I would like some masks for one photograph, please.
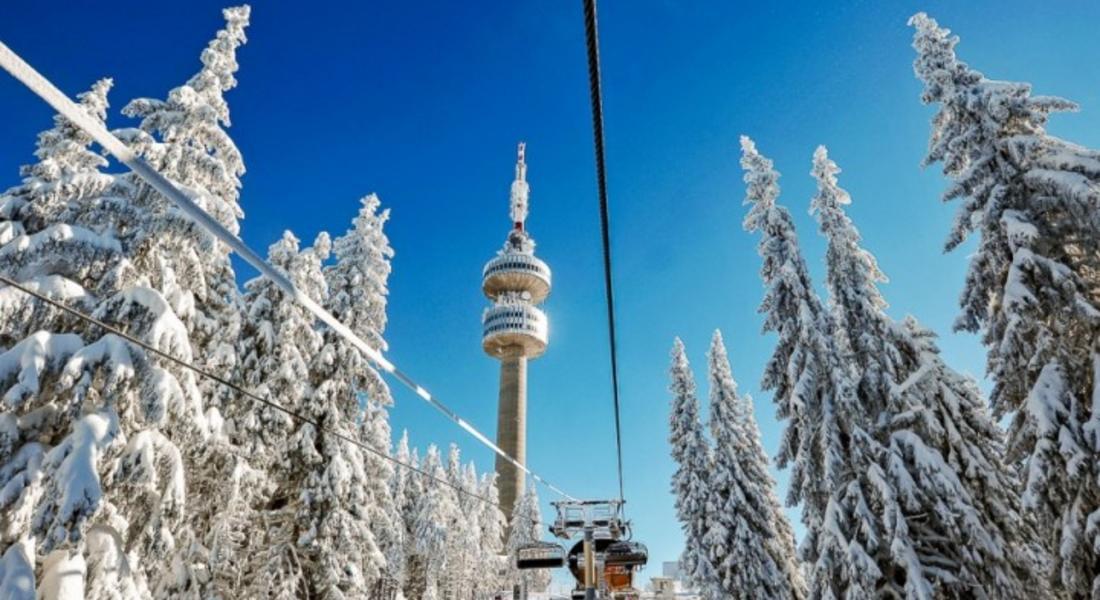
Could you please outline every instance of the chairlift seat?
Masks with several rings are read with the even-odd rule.
[[[564,548],[560,545],[548,542],[538,542],[517,548],[516,555],[516,568],[520,570],[561,568],[566,565],[566,557]]]
[[[638,542],[624,541],[619,541],[608,546],[604,552],[604,560],[606,565],[616,565],[628,567],[633,567],[644,566],[648,561],[648,551],[645,545]]]

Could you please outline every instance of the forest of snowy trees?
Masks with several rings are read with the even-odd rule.
[[[759,311],[777,343],[761,380],[786,427],[775,456],[778,467],[790,470],[789,506],[799,506],[806,534],[795,552],[789,525],[775,500],[750,401],[738,397],[719,334],[709,352],[710,436],[703,429],[694,379],[681,341],[674,342],[671,372],[671,451],[678,467],[671,482],[686,543],[680,562],[688,579],[708,598],[829,599],[1035,598],[1100,599],[1100,254],[1100,153],[1051,136],[1043,128],[1050,113],[1076,108],[1066,99],[1032,95],[1029,84],[989,80],[956,57],[957,38],[923,13],[913,16],[916,77],[924,83],[923,103],[936,105],[926,163],[941,163],[950,184],[943,198],[961,202],[945,248],[951,250],[974,234],[978,245],[969,262],[956,329],[980,333],[988,351],[989,398],[972,381],[943,362],[932,334],[912,317],[892,320],[877,285],[886,279],[844,209],[853,200],[839,184],[839,168],[822,145],[813,153],[811,173],[818,190],[809,203],[825,242],[825,303],[817,295],[788,210],[779,204],[778,172],[747,137],[741,139],[748,232],[758,233],[765,295]]]
[[[0,600],[307,598],[345,599],[482,600],[504,589],[546,590],[547,571],[518,571],[509,557],[544,534],[533,485],[516,502],[512,524],[496,504],[496,476],[478,472],[456,446],[417,448],[390,430],[388,384],[364,355],[264,277],[240,283],[226,247],[136,175],[113,168],[78,127],[57,116],[13,186],[0,194],[0,277],[0,371]],[[974,237],[955,329],[979,334],[986,347],[990,394],[945,362],[932,332],[912,317],[894,319],[878,286],[886,278],[845,209],[852,202],[824,145],[809,160],[817,191],[808,203],[825,247],[824,300],[817,293],[789,211],[780,204],[779,172],[747,136],[741,139],[746,231],[759,236],[763,329],[776,341],[761,382],[785,428],[773,460],[790,474],[787,495],[779,499],[750,398],[739,392],[722,334],[716,331],[706,356],[707,414],[683,342],[674,340],[670,372],[672,491],[686,542],[680,561],[687,580],[707,598],[830,600],[959,598],[1100,600],[1100,195],[1100,153],[1047,134],[1048,116],[1077,107],[1066,99],[1034,95],[1027,83],[989,80],[955,56],[958,38],[921,12],[910,19],[922,102],[936,107],[925,163],[939,164],[949,182],[943,198],[959,203],[947,251]],[[200,70],[161,99],[134,98],[120,110],[128,125],[112,132],[232,232],[240,231],[243,158],[230,135],[227,93],[233,89],[250,8],[226,8],[224,26],[199,55]],[[268,260],[308,296],[377,348],[384,349],[392,249],[385,231],[389,211],[368,194],[342,235],[320,234],[306,246],[289,230],[268,249]],[[101,79],[77,97],[87,116],[107,125],[111,79]],[[805,535],[798,541],[783,505],[799,508]]]
[[[61,117],[37,138],[36,163],[21,168],[22,181],[0,195],[0,275],[87,315],[156,349],[216,374],[321,426],[316,427],[163,358],[9,285],[0,284],[0,594],[5,600],[100,598],[387,598],[467,600],[486,597],[521,581],[507,570],[506,551],[539,534],[527,524],[540,518],[533,489],[516,504],[522,521],[505,540],[505,516],[489,499],[496,499],[495,478],[462,461],[458,449],[411,449],[406,434],[394,445],[386,411],[391,402],[387,384],[361,354],[261,276],[239,287],[226,246],[190,221],[137,176],[110,171],[88,136]],[[249,7],[225,9],[225,25],[201,54],[199,71],[163,99],[132,99],[121,111],[133,125],[113,132],[155,167],[192,194],[206,211],[235,233],[244,214],[238,202],[245,162],[229,134],[227,92],[236,86],[237,50],[245,41]],[[304,291],[368,341],[382,348],[392,250],[384,231],[389,213],[374,195],[364,197],[347,231],[334,239],[322,232],[307,248],[289,231],[268,249],[268,259]],[[78,97],[81,107],[93,118],[106,123],[111,79],[102,79]],[[527,577],[529,590],[547,586],[546,578]]]

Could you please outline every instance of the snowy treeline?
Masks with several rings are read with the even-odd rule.
[[[388,386],[363,356],[261,277],[239,286],[226,247],[178,212],[169,202],[132,174],[111,172],[107,161],[90,148],[90,138],[60,116],[39,138],[34,163],[21,168],[22,182],[0,194],[0,263],[4,275],[320,424],[324,431],[149,352],[7,285],[0,292],[0,598],[384,598],[403,589],[406,598],[480,599],[507,586],[503,512],[481,499],[496,500],[495,478],[462,463],[456,447],[444,459],[434,446],[420,459],[404,437],[391,452]],[[244,42],[250,9],[244,6],[224,10],[225,25],[201,53],[201,69],[164,99],[133,99],[121,112],[137,121],[115,133],[234,232],[244,215],[238,203],[245,163],[228,132],[229,112],[224,94],[236,86],[237,51]],[[374,195],[364,197],[348,231],[334,239],[322,232],[307,248],[289,231],[269,248],[268,258],[304,291],[364,338],[382,348],[392,250],[383,229],[389,215]],[[78,98],[91,117],[106,122],[111,79],[103,79]],[[537,499],[528,494],[516,511],[537,518]],[[517,540],[538,534],[525,522],[512,530]],[[395,466],[390,456],[427,474]],[[327,431],[361,442],[361,447],[339,439]]]
[[[805,598],[805,586],[794,554],[794,535],[776,496],[750,398],[739,394],[720,332],[715,332],[708,357],[709,413],[709,438],[704,432],[694,378],[683,343],[677,338],[673,345],[670,390],[673,396],[670,443],[677,468],[672,481],[678,517],[681,521],[687,541],[682,559],[686,579],[698,586],[704,598],[716,600],[734,598]]]
[[[992,395],[986,400],[973,380],[951,369],[939,354],[934,335],[910,316],[895,322],[877,285],[886,279],[844,208],[852,199],[839,183],[839,168],[822,146],[813,155],[811,174],[818,186],[810,205],[826,244],[825,303],[816,294],[789,212],[779,204],[778,172],[747,137],[741,140],[748,213],[743,226],[761,237],[764,330],[775,335],[776,348],[765,369],[761,388],[770,391],[785,427],[776,457],[778,466],[791,469],[787,504],[800,506],[806,533],[797,553],[809,598],[1100,598],[1100,393],[1095,386],[1100,370],[1100,220],[1100,153],[1050,136],[1043,128],[1050,113],[1076,108],[1068,100],[1032,95],[1029,84],[991,81],[955,57],[958,39],[922,13],[913,17],[916,76],[925,84],[923,102],[937,105],[926,163],[940,162],[952,182],[944,198],[963,200],[946,246],[951,250],[976,232],[979,246],[970,259],[957,329],[983,333]],[[690,580],[710,597],[799,597],[784,570],[760,576],[751,593],[723,587],[723,557],[742,556],[738,578],[755,573],[789,535],[777,529],[768,541],[742,534],[721,542],[732,518],[762,524],[783,523],[746,494],[715,515],[715,488],[737,479],[719,458],[755,437],[751,431],[732,441],[715,429],[711,448],[703,434],[683,346],[676,342],[672,373],[672,447],[678,467],[672,482],[687,543],[681,561]],[[717,367],[711,352],[712,394]],[[1005,416],[1008,434],[997,423]],[[771,483],[764,472],[756,481]]]

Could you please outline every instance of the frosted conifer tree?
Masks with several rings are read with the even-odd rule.
[[[414,511],[413,533],[415,549],[424,583],[422,594],[419,600],[441,600],[440,578],[445,572],[448,528],[457,517],[458,510],[452,490],[441,483],[448,480],[448,474],[441,462],[438,449],[434,445],[429,447],[421,468],[432,477],[423,479],[424,490],[416,500]]]
[[[479,568],[475,568],[473,591],[475,598],[489,597],[505,588],[507,565],[504,534],[507,523],[503,512],[494,503],[478,500],[475,509],[479,513],[480,539],[477,550]],[[483,499],[494,500],[499,497],[496,472],[482,474],[478,489],[479,496]]]
[[[223,9],[226,24],[201,54],[202,68],[182,86],[172,89],[165,100],[144,98],[132,100],[123,110],[124,115],[141,119],[138,129],[122,129],[115,133],[144,157],[158,171],[187,190],[204,210],[235,234],[239,229],[238,220],[244,216],[238,202],[244,164],[240,153],[225,129],[230,123],[228,105],[223,95],[236,86],[237,50],[246,40],[244,31],[249,22],[250,8],[246,5]],[[133,245],[149,246],[149,259],[136,264],[165,295],[191,331],[201,366],[220,373],[236,369],[235,343],[240,330],[240,296],[229,258],[229,248],[194,223],[140,178],[131,174],[125,176],[133,187],[129,194],[142,212],[142,227],[134,231]],[[223,398],[227,390],[211,380],[200,383],[206,398]]]
[[[332,365],[340,372],[334,378],[344,381],[362,405],[360,439],[377,453],[362,452],[363,467],[366,473],[368,501],[364,507],[375,543],[380,553],[365,553],[375,592],[397,584],[404,566],[405,534],[398,505],[386,486],[394,476],[392,464],[383,457],[390,452],[391,437],[387,409],[392,403],[388,387],[372,364],[358,350],[330,331],[326,331],[326,349]],[[324,270],[329,289],[327,306],[334,315],[374,347],[385,350],[383,334],[386,323],[387,285],[393,251],[383,229],[389,217],[389,210],[380,211],[378,197],[372,194],[362,199],[360,210],[351,228],[332,245],[337,262]]]
[[[689,583],[698,590],[709,590],[714,584],[714,571],[710,564],[703,541],[709,526],[706,504],[709,496],[709,475],[711,471],[711,453],[704,436],[694,376],[688,361],[683,343],[677,337],[673,344],[669,388],[672,395],[669,439],[672,455],[677,467],[672,477],[672,487],[677,513],[685,539],[684,549],[680,558],[681,567]]]
[[[468,495],[448,486],[444,491],[456,510],[450,511],[450,517],[445,527],[445,547],[440,578],[439,588],[441,597],[450,598],[462,593],[467,574],[468,546],[471,524],[467,518],[466,505],[469,500]],[[465,479],[461,459],[461,454],[456,444],[452,443],[449,447],[446,473],[448,482],[456,488],[468,493],[468,483]]]
[[[358,333],[372,346],[381,350],[387,349],[383,336],[387,321],[386,310],[388,294],[388,278],[392,269],[391,264],[394,252],[384,231],[384,227],[389,218],[389,209],[380,210],[380,199],[372,193],[362,199],[360,209],[351,229],[344,235],[334,241],[334,253],[338,260],[337,264],[326,270],[331,292],[330,304],[334,315]]]
[[[773,390],[780,418],[787,420],[778,457],[779,466],[792,466],[788,504],[800,503],[806,534],[798,552],[804,564],[811,598],[872,598],[880,572],[872,555],[881,546],[878,524],[868,510],[867,490],[874,489],[866,479],[878,454],[877,445],[865,429],[865,417],[856,405],[853,373],[840,357],[848,351],[845,339],[833,337],[833,323],[813,289],[789,211],[775,203],[779,195],[778,176],[770,160],[759,154],[751,140],[744,136],[741,141],[747,189],[745,203],[751,206],[744,223],[745,229],[762,233],[758,251],[763,261],[761,273],[767,292],[759,311],[765,314],[764,330],[777,333],[777,347],[766,367],[762,388]]]
[[[710,413],[709,423],[714,441],[713,466],[709,480],[709,495],[706,508],[710,526],[703,539],[705,549],[714,569],[715,597],[727,598],[796,599],[804,597],[805,592],[795,555],[793,534],[774,492],[774,482],[767,470],[767,457],[762,447],[749,399],[738,394],[720,332],[715,331],[709,355]]]
[[[5,192],[0,203],[0,246],[23,232],[37,232],[59,223],[71,223],[73,214],[79,210],[81,204],[93,202],[115,183],[115,177],[101,172],[109,164],[103,157],[90,149],[91,138],[65,118],[56,115],[53,128],[39,134],[35,155],[39,162],[21,168],[23,183]],[[108,106],[107,94],[114,82],[105,78],[96,82],[91,89],[78,95],[80,107],[101,122],[105,121]]]
[[[878,557],[884,587],[911,598],[971,597],[976,588],[1000,598],[1022,598],[1044,589],[1032,576],[1046,564],[1028,537],[1035,532],[1019,516],[1013,475],[1000,461],[1001,443],[997,427],[983,408],[975,385],[943,365],[929,333],[910,318],[905,325],[896,324],[884,311],[885,303],[875,283],[884,279],[871,254],[859,246],[860,236],[842,207],[851,200],[835,179],[839,171],[822,146],[815,155],[814,171],[819,190],[813,204],[828,242],[828,283],[838,324],[838,337],[858,341],[848,359],[863,376],[858,387],[860,403],[871,417],[884,451],[881,470],[871,470],[875,512],[880,515],[889,555]]]
[[[1044,127],[1051,113],[1077,109],[1073,103],[1059,98],[1032,95],[1030,84],[989,80],[955,56],[958,38],[923,13],[913,16],[916,76],[925,83],[922,102],[940,105],[933,122],[926,164],[940,162],[952,183],[943,198],[962,200],[946,248],[953,249],[976,232],[979,244],[969,262],[956,328],[981,332],[988,349],[988,373],[994,384],[990,399],[995,417],[1011,417],[1007,446],[1009,459],[1023,467],[1023,506],[1034,515],[1056,562],[1053,576],[1070,595],[1100,597],[1100,412],[1096,382],[1100,359],[1097,349],[1100,285],[1096,247],[1100,232],[1095,206],[1100,196],[1100,153],[1048,135]]]
[[[304,424],[269,406],[259,406],[243,398],[229,404],[227,417],[234,425],[233,440],[248,451],[255,465],[268,474],[268,484],[262,492],[261,526],[254,536],[263,540],[248,585],[250,594],[288,598],[315,592],[311,587],[314,566],[326,564],[310,546],[318,524],[311,515],[319,508],[312,503],[331,491],[314,487],[324,485],[314,475],[326,467],[317,431],[310,424]],[[287,408],[318,418],[316,412],[339,408],[312,401],[315,390],[311,361],[320,354],[323,344],[322,334],[314,328],[312,314],[277,288],[270,279],[260,276],[246,283],[246,303],[249,318],[241,342],[242,377],[253,392]],[[269,249],[268,260],[314,300],[323,303],[326,289],[321,267],[331,248],[326,234],[321,234],[311,249],[299,250],[299,240],[289,231]],[[332,517],[338,520],[347,517],[341,512]],[[328,445],[329,452],[343,449]]]
[[[542,540],[542,536],[544,529],[536,486],[528,485],[521,496],[517,499],[508,538],[505,547],[508,559],[508,585],[518,585],[529,593],[543,593],[551,583],[551,573],[548,569],[520,570],[516,568],[517,551],[523,547]]]
[[[479,495],[480,483],[474,463],[470,462],[463,468],[461,489],[466,493],[458,495],[457,500],[460,511],[455,533],[461,533],[461,540],[451,546],[463,550],[447,570],[455,577],[457,584],[452,592],[455,597],[472,597],[479,577],[483,569],[492,569],[493,563],[481,563],[482,525],[482,503]]]
[[[426,587],[424,561],[418,549],[416,533],[418,501],[423,494],[426,485],[424,476],[415,470],[421,467],[417,450],[409,447],[408,432],[404,431],[395,452],[395,460],[412,467],[412,469],[396,468],[393,483],[393,495],[402,518],[404,544],[403,551],[404,562],[402,566],[401,588],[406,599],[413,600],[422,596]]]
[[[196,364],[216,373],[237,373],[237,349],[243,309],[227,246],[205,232],[135,174],[120,176],[125,182],[97,218],[117,231],[136,269],[151,287],[159,291],[188,330]],[[138,127],[120,130],[115,133],[162,173],[187,190],[199,205],[235,233],[242,214],[238,205],[240,178],[244,171],[242,157],[226,131],[230,115],[224,94],[235,86],[236,52],[244,42],[250,11],[246,5],[223,10],[226,25],[201,53],[201,68],[186,83],[170,91],[166,100],[138,99],[127,104],[122,113],[140,119]],[[229,584],[240,567],[234,555],[250,551],[221,543],[231,538],[257,539],[226,533],[251,520],[247,513],[232,513],[217,502],[226,482],[249,481],[261,476],[219,430],[203,444],[191,445],[170,430],[166,433],[184,448],[193,500],[189,505],[191,519],[200,535],[218,531],[221,539],[186,540],[180,561],[213,573],[195,578],[219,587]],[[228,388],[206,378],[197,381],[210,422],[221,426],[230,401]],[[253,480],[230,494],[242,496],[233,505],[244,511],[258,487]],[[174,584],[161,593],[206,595],[213,592]],[[229,421],[226,428],[237,431],[240,424]]]
[[[392,584],[399,576],[404,542],[399,510],[387,486],[394,476],[392,464],[383,457],[390,452],[391,437],[387,409],[392,403],[388,387],[375,368],[359,350],[331,330],[325,330],[325,349],[317,365],[333,387],[318,393],[324,396],[339,395],[341,406],[346,406],[345,420],[355,417],[354,408],[361,405],[359,433],[360,440],[378,453],[358,452],[365,478],[360,484],[365,498],[359,509],[366,515],[377,552],[365,552],[367,578],[372,587]],[[360,210],[349,231],[332,242],[336,262],[323,270],[328,290],[326,305],[334,315],[375,348],[384,349],[383,333],[386,324],[387,282],[393,253],[383,229],[390,211],[379,211],[380,202],[375,195],[362,198]]]
[[[192,579],[190,565],[175,562],[191,537],[185,513],[186,481],[184,447],[203,438],[206,430],[197,388],[190,373],[150,358],[144,351],[114,336],[42,307],[15,289],[0,289],[0,314],[5,322],[24,324],[8,331],[0,344],[0,383],[5,411],[0,412],[0,521],[3,549],[14,543],[37,545],[35,555],[45,557],[39,571],[39,595],[50,599],[72,585],[66,593],[100,595],[109,591],[124,599],[165,594],[165,585],[187,586]],[[129,247],[104,217],[112,212],[133,213],[132,206],[111,199],[122,186],[115,178],[98,172],[105,162],[87,149],[90,140],[59,116],[53,129],[39,137],[38,164],[23,169],[24,182],[0,196],[1,235],[0,260],[6,274],[54,298],[85,310],[166,352],[190,361],[193,352],[185,327],[163,297],[136,274],[132,261],[140,260],[142,250]],[[106,117],[108,81],[101,81],[79,99],[86,112],[101,121]]]

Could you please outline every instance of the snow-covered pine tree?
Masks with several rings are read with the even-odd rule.
[[[374,347],[383,350],[388,349],[383,336],[387,321],[388,278],[392,269],[391,264],[394,252],[384,231],[384,227],[390,216],[389,209],[380,210],[381,201],[374,193],[361,199],[361,207],[351,229],[344,235],[334,241],[334,253],[339,261],[325,272],[329,280],[331,293],[330,305],[334,315]]]
[[[449,480],[447,471],[443,467],[437,446],[431,445],[428,449],[421,468],[431,477],[422,477],[423,490],[416,500],[414,511],[413,535],[418,567],[422,572],[416,574],[424,583],[420,596],[411,596],[408,600],[438,600],[442,599],[440,584],[445,572],[448,528],[456,518],[458,510],[453,490],[442,483]]]
[[[1023,504],[1036,518],[1055,560],[1054,578],[1073,597],[1100,597],[1100,407],[1096,382],[1100,367],[1098,348],[1100,282],[1097,247],[1100,225],[1095,208],[1100,196],[1100,153],[1054,137],[1044,130],[1050,114],[1077,108],[1065,99],[1032,95],[1030,84],[989,80],[956,57],[958,38],[923,13],[913,16],[916,76],[924,82],[923,103],[940,105],[933,122],[926,164],[942,162],[944,173],[953,180],[943,198],[962,200],[946,248],[952,249],[977,232],[978,246],[970,259],[956,329],[981,332],[988,351],[988,373],[994,384],[990,399],[995,418],[1011,417],[1007,442],[1008,458],[1023,468]]]
[[[751,599],[802,599],[806,594],[795,555],[793,534],[774,492],[774,482],[767,469],[767,457],[762,447],[756,422],[752,415],[751,400],[738,394],[721,334],[716,330],[709,353],[710,416],[709,422],[714,442],[713,465],[708,482],[709,494],[706,505],[709,527],[702,542],[714,570],[715,597]]]
[[[378,416],[373,401],[361,411],[361,393],[356,384],[366,379],[357,369],[370,369],[357,351],[339,340],[331,331],[324,331],[324,346],[311,364],[312,378],[317,382],[306,408],[307,414],[325,428],[336,430],[345,440],[325,431],[310,432],[310,438],[302,441],[311,444],[318,455],[309,465],[301,495],[303,502],[299,517],[309,527],[299,539],[309,553],[311,586],[317,597],[334,599],[368,597],[377,588],[386,567],[386,561],[375,536],[376,521],[391,518],[381,506],[390,498],[388,486],[392,473],[390,469],[369,469],[386,461],[350,443],[345,439],[360,439],[369,444],[376,444],[375,436],[385,432],[376,431]],[[388,441],[378,451],[388,453]]]
[[[703,539],[709,527],[706,505],[709,494],[709,475],[711,471],[711,451],[704,436],[695,381],[682,341],[676,337],[671,353],[670,382],[669,389],[672,395],[669,442],[673,459],[677,465],[671,485],[677,513],[684,536],[684,548],[679,560],[687,581],[696,589],[709,590],[714,584],[714,571],[708,559]]]
[[[865,418],[855,403],[853,373],[840,357],[847,352],[845,339],[834,338],[832,320],[813,289],[789,211],[777,204],[779,175],[770,160],[759,154],[751,139],[742,136],[742,165],[747,186],[745,203],[751,206],[743,227],[763,234],[758,249],[763,262],[761,275],[767,290],[759,311],[765,314],[764,330],[777,333],[777,347],[767,365],[761,387],[773,390],[780,418],[788,420],[777,459],[781,467],[791,465],[791,478],[788,504],[800,503],[806,535],[798,551],[807,575],[810,598],[871,598],[880,574],[872,555],[880,545],[878,524],[867,508],[866,490],[872,489],[866,478],[877,455],[874,441],[865,430]]]
[[[465,581],[466,574],[467,544],[469,527],[464,506],[468,499],[467,495],[452,488],[445,489],[456,509],[450,513],[450,518],[446,525],[445,541],[442,572],[439,579],[439,589],[441,598],[448,599],[460,594]],[[449,484],[467,492],[461,461],[460,451],[456,444],[450,443],[446,471]]]
[[[478,578],[482,576],[483,571],[492,567],[492,563],[481,563],[482,523],[482,502],[478,494],[480,490],[480,482],[474,463],[468,462],[462,472],[462,483],[461,488],[465,492],[456,496],[460,511],[454,531],[448,533],[461,533],[458,543],[452,544],[452,548],[459,548],[462,552],[451,563],[448,570],[457,582],[452,591],[452,598],[464,598],[477,597],[474,593]]]
[[[269,475],[267,488],[258,493],[261,526],[253,535],[263,542],[250,571],[249,594],[288,598],[311,593],[313,558],[308,548],[316,523],[309,517],[311,504],[323,490],[302,491],[319,482],[309,478],[314,469],[324,469],[324,458],[317,446],[319,438],[313,426],[299,422],[281,411],[240,398],[227,405],[227,419],[233,424],[232,439],[252,456],[254,465]],[[242,377],[253,392],[291,410],[303,412],[315,419],[325,407],[313,401],[316,382],[311,377],[311,360],[319,354],[324,343],[321,333],[314,327],[312,314],[277,288],[270,279],[260,276],[246,283],[247,324],[241,342]],[[321,267],[331,248],[326,234],[320,234],[313,247],[300,251],[298,239],[288,231],[269,249],[268,260],[314,300],[323,303],[326,289]]]
[[[882,521],[884,543],[890,554],[876,557],[883,575],[882,587],[909,598],[972,598],[976,589],[998,598],[1023,598],[1046,589],[1034,575],[1046,565],[1028,537],[1035,532],[1019,515],[1013,475],[1000,461],[1001,441],[996,425],[983,408],[975,384],[947,368],[939,357],[930,334],[910,317],[904,326],[896,323],[884,312],[885,302],[875,283],[884,279],[872,255],[861,247],[859,233],[842,208],[851,200],[835,179],[839,169],[821,146],[815,154],[813,173],[819,185],[813,204],[827,242],[828,279],[839,338],[858,341],[846,357],[860,374],[859,401],[884,452],[881,464],[870,471],[874,511]]]
[[[187,480],[184,455],[186,445],[203,438],[206,430],[199,394],[190,373],[159,361],[117,337],[53,311],[31,306],[33,301],[12,288],[0,290],[0,309],[7,323],[26,323],[26,330],[8,329],[10,338],[0,342],[0,383],[6,410],[0,413],[0,484],[3,488],[2,546],[37,543],[36,554],[45,557],[39,568],[39,596],[52,599],[66,586],[69,594],[134,598],[164,594],[164,585],[189,585],[190,565],[175,562],[191,536],[184,511]],[[186,361],[193,357],[188,332],[162,296],[137,275],[132,263],[142,258],[141,250],[128,247],[122,232],[112,226],[109,214],[135,212],[130,204],[113,199],[122,186],[116,178],[98,172],[104,161],[86,149],[91,140],[58,116],[55,128],[39,137],[38,164],[24,169],[24,182],[0,196],[0,217],[7,220],[0,256],[6,274],[47,295],[85,310]],[[80,99],[86,111],[101,122],[106,117],[108,81],[101,81]],[[84,574],[59,584],[61,572]]]
[[[406,599],[413,600],[422,597],[426,585],[423,561],[417,546],[416,530],[417,504],[425,489],[424,476],[415,470],[420,468],[420,462],[416,448],[410,450],[407,430],[402,433],[395,452],[395,460],[411,468],[398,467],[394,472],[392,494],[401,515],[404,543],[402,555],[404,559],[401,572],[401,589]]]
[[[249,24],[250,6],[244,5],[222,10],[226,24],[201,53],[202,68],[184,84],[171,90],[165,100],[142,98],[133,100],[123,108],[123,114],[140,119],[139,128],[115,131],[161,173],[189,191],[199,205],[231,231],[237,233],[243,213],[239,205],[240,176],[245,172],[242,156],[225,128],[230,125],[229,110],[224,94],[236,86],[237,50],[246,41],[245,30]],[[143,227],[132,232],[134,246],[147,246],[148,259],[135,264],[168,299],[190,330],[200,365],[217,372],[231,372],[237,367],[235,347],[241,324],[240,294],[229,258],[229,248],[193,222],[136,175],[127,174],[131,189],[128,194],[142,211]],[[203,397],[224,401],[228,391],[214,381],[202,381]]]
[[[119,279],[127,277],[120,244],[113,237],[97,235],[94,230],[75,226],[70,217],[84,205],[94,204],[104,192],[115,185],[115,177],[100,172],[108,162],[90,149],[91,138],[61,116],[55,116],[54,127],[39,134],[35,154],[39,162],[21,167],[23,182],[0,194],[0,255],[4,259],[2,272],[25,286],[84,310],[94,310],[97,297],[109,294],[120,285]],[[0,291],[0,315],[5,326],[0,333],[0,348],[10,349],[37,330],[83,332],[87,325],[15,289],[4,286]],[[106,118],[108,92],[112,84],[111,79],[101,79],[90,90],[77,95],[82,109],[101,122]],[[33,394],[35,390],[27,389],[22,393]]]
[[[528,485],[521,496],[517,499],[507,541],[505,547],[508,559],[508,588],[518,585],[529,593],[544,593],[551,581],[551,574],[549,570],[542,569],[534,570],[520,570],[515,567],[517,552],[520,548],[542,540],[544,528],[542,524],[541,511],[536,486]]]
[[[135,267],[151,288],[159,291],[190,334],[195,362],[213,372],[235,374],[238,368],[236,346],[239,338],[243,308],[227,246],[203,230],[136,175],[121,175],[125,185],[104,202],[97,219],[117,232]],[[184,84],[170,91],[166,100],[135,99],[123,109],[124,114],[141,119],[138,128],[121,129],[115,133],[164,174],[190,192],[200,206],[236,233],[241,215],[238,200],[243,159],[227,132],[229,113],[224,94],[235,86],[236,52],[244,42],[250,11],[248,5],[224,9],[225,26],[201,53],[201,68]],[[232,545],[221,544],[229,538],[256,539],[252,536],[226,535],[251,519],[248,514],[232,514],[218,501],[225,490],[224,483],[246,480],[239,493],[250,497],[258,487],[253,479],[261,476],[219,430],[204,444],[191,444],[177,438],[174,430],[165,433],[183,449],[189,476],[189,517],[199,535],[220,531],[221,539],[182,540],[180,561],[189,569],[210,570],[211,574],[188,578],[188,583],[175,583],[160,592],[176,596],[186,593],[203,596],[214,592],[192,586],[200,581],[221,587],[236,578],[231,572],[239,567]],[[197,381],[209,422],[221,426],[230,396],[228,388],[205,378]],[[244,497],[234,505],[242,509],[250,502]],[[239,424],[226,423],[231,431]]]
[[[392,590],[400,589],[400,583],[403,576],[405,547],[406,543],[402,512],[399,503],[399,497],[393,494],[391,486],[396,470],[404,469],[376,454],[365,452],[363,459],[371,496],[369,518],[370,528],[382,557],[380,576],[374,581],[372,594],[379,597],[388,597]],[[359,438],[363,443],[375,448],[384,455],[392,456],[392,433],[387,412],[383,404],[363,398]]]
[[[913,317],[907,317],[902,324],[909,340],[917,369],[892,389],[886,471],[900,493],[895,515],[885,514],[889,528],[904,522],[904,529],[915,542],[916,558],[927,565],[926,570],[942,571],[943,582],[935,590],[935,597],[968,597],[976,587],[992,598],[1047,597],[1050,593],[1044,577],[1050,560],[1036,533],[1033,520],[1022,514],[1015,471],[1003,463],[1002,431],[992,419],[975,382],[945,365],[935,344],[935,334],[921,326]]]
[[[479,501],[480,544],[478,550],[479,566],[474,588],[474,598],[490,597],[506,587],[507,561],[504,535],[507,524],[503,511],[491,502]],[[499,497],[496,473],[491,471],[482,475],[479,487],[479,496],[484,499],[493,500]]]
[[[55,116],[54,127],[39,134],[35,154],[39,162],[21,167],[23,183],[6,191],[0,204],[0,244],[5,244],[21,233],[37,232],[59,223],[70,223],[73,213],[79,210],[81,204],[93,202],[115,183],[115,176],[100,172],[108,165],[107,160],[89,148],[92,141],[88,135],[63,117]],[[111,79],[105,78],[96,82],[89,91],[77,95],[80,107],[101,122],[105,121],[108,106],[107,95],[113,83]]]
[[[362,511],[379,552],[356,552],[365,560],[364,575],[372,588],[393,585],[400,574],[404,542],[399,509],[388,487],[394,476],[392,464],[384,458],[390,452],[391,438],[387,409],[392,403],[389,388],[374,367],[361,352],[331,330],[325,330],[325,347],[316,367],[330,383],[330,388],[317,393],[324,396],[338,395],[338,403],[346,408],[345,420],[356,418],[355,408],[361,408],[359,434],[361,441],[374,449],[376,453],[356,451],[365,478],[355,485],[362,486],[363,500],[356,510]],[[385,349],[383,334],[386,323],[387,283],[393,251],[383,230],[389,215],[389,210],[379,210],[380,202],[374,194],[362,198],[360,209],[349,230],[333,242],[334,263],[323,270],[328,287],[327,308],[354,332],[376,348]]]

